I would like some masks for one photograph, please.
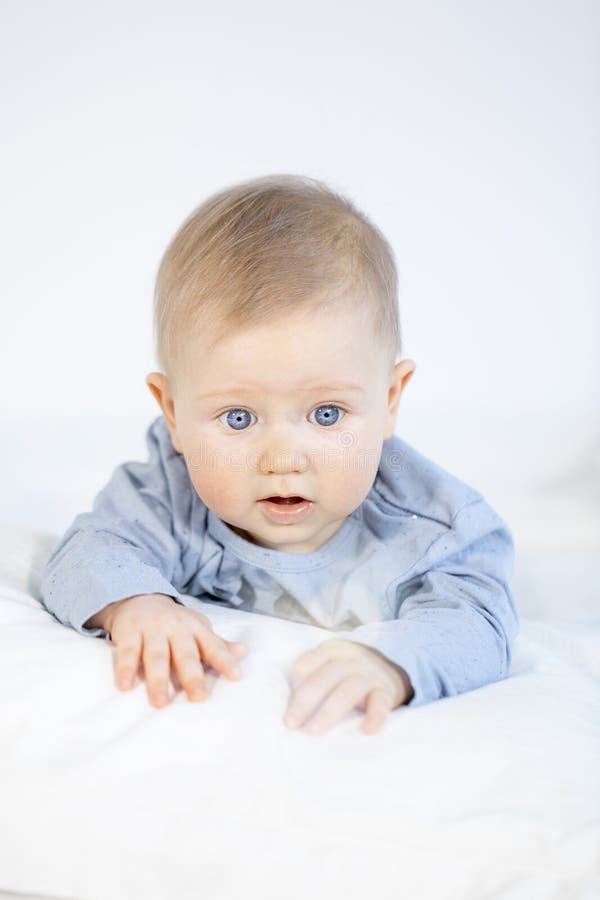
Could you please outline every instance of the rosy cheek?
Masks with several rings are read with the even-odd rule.
[[[192,481],[199,497],[209,508],[220,509],[233,508],[239,501],[239,493],[236,489],[236,485],[230,474],[226,474],[221,470],[208,470],[201,473],[196,472],[192,477]]]
[[[377,473],[378,463],[374,452],[373,455],[366,453],[349,457],[337,477],[345,482],[346,488],[356,497],[363,499],[368,493],[371,488]]]

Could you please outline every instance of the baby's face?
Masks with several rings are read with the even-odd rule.
[[[376,475],[384,440],[393,433],[400,392],[415,368],[413,360],[403,360],[390,372],[366,314],[347,305],[295,312],[270,323],[229,335],[208,353],[201,340],[194,340],[188,348],[186,370],[173,387],[161,373],[151,373],[146,380],[165,414],[175,449],[182,453],[198,497],[241,537],[265,547],[295,553],[313,552],[331,538],[368,494]],[[264,499],[283,495],[305,498],[303,503],[285,505]]]

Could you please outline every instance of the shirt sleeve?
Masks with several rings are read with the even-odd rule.
[[[481,496],[460,508],[453,518],[450,529],[434,541],[424,558],[407,573],[409,577],[398,585],[396,595],[396,618],[362,625],[353,630],[351,639],[377,650],[394,663],[404,669],[410,680],[415,695],[406,705],[417,706],[474,689],[506,677],[510,668],[512,642],[519,632],[519,621],[511,585],[514,566],[514,541],[508,526]],[[418,574],[410,575],[414,567]]]
[[[170,595],[179,603],[183,601],[175,586],[179,581],[183,549],[177,532],[174,510],[189,501],[189,486],[185,480],[185,463],[163,436],[160,441],[155,422],[148,430],[146,440],[149,452],[149,462],[126,462],[115,469],[108,483],[95,498],[92,511],[79,514],[53,550],[42,571],[40,591],[42,603],[59,621],[85,635],[110,637],[103,628],[84,628],[83,623],[110,603],[138,594],[159,593]]]

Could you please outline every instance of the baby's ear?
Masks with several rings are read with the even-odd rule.
[[[169,401],[170,399],[172,408],[172,402],[171,393],[167,377],[163,373],[157,372],[150,372],[145,379],[147,385],[166,417],[168,408]]]
[[[177,432],[176,425],[174,404],[170,384],[168,379],[163,373],[157,372],[152,372],[146,377],[145,381],[156,400],[162,412],[170,431],[172,443],[177,452],[183,453]]]
[[[388,403],[385,439],[389,438],[394,432],[398,410],[402,393],[412,376],[416,368],[416,363],[411,359],[404,359],[396,364],[392,370],[388,392]]]

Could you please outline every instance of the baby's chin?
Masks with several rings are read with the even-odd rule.
[[[287,548],[284,542],[280,545],[274,545],[270,543],[263,542],[259,539],[255,537],[250,533],[236,526],[230,524],[229,526],[238,536],[255,545],[266,549],[286,551]]]
[[[248,532],[236,526],[230,525],[231,530],[235,532],[239,536],[245,540],[251,543],[256,544],[258,543],[252,535]]]

